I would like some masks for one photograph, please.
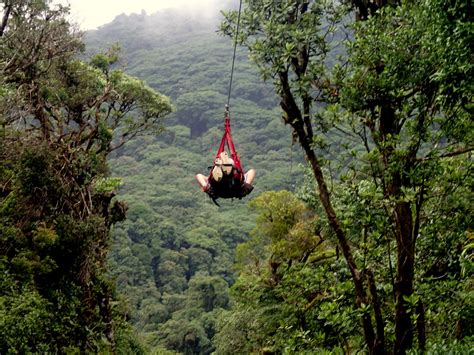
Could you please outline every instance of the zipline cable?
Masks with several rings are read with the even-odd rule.
[[[230,105],[230,101],[232,86],[233,77],[235,61],[237,44],[240,25],[241,12],[242,4],[242,0],[240,0],[239,8],[238,17],[235,36],[234,41],[233,57],[232,61],[231,74],[230,78],[228,94],[228,98],[226,108],[226,114],[228,114]]]

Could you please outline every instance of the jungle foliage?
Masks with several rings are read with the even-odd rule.
[[[0,353],[46,353],[91,352],[142,352],[143,350],[116,301],[114,283],[107,274],[107,256],[110,246],[110,229],[113,224],[124,219],[127,208],[126,203],[113,199],[119,182],[109,176],[107,158],[111,152],[145,131],[162,131],[162,118],[173,110],[169,99],[153,90],[143,82],[111,67],[118,58],[115,48],[86,60],[77,60],[84,47],[80,34],[65,20],[68,8],[43,1],[2,1],[3,18],[0,34],[0,225],[0,272],[2,276],[0,292]]]
[[[318,342],[324,348],[337,347],[347,352],[364,347],[370,353],[405,353],[410,349],[425,350],[427,342],[466,340],[472,346],[472,334],[468,325],[472,319],[472,293],[472,277],[463,273],[463,266],[472,232],[472,209],[468,200],[473,197],[469,187],[472,181],[472,78],[472,18],[470,1],[449,2],[441,1],[424,2],[373,2],[355,1],[351,3],[300,1],[284,2],[246,1],[238,41],[247,48],[263,79],[272,82],[279,97],[285,124],[290,126],[309,163],[314,186],[312,203],[327,219],[333,245],[339,250],[346,263],[355,314],[339,331],[348,335],[332,344],[331,333],[304,320],[298,324],[301,350],[307,351],[305,341],[315,340],[321,331],[325,336]],[[280,335],[255,341],[253,350],[295,351],[294,343],[280,343]],[[238,13],[230,11],[220,29],[225,34],[234,37]],[[438,302],[445,292],[452,292],[455,283],[458,288],[454,297],[441,307]],[[343,133],[346,141],[331,142],[331,131]],[[433,251],[445,248],[444,255],[432,260]],[[446,235],[437,223],[449,223],[450,229]],[[344,307],[333,310],[340,313],[339,320],[344,319]],[[307,303],[325,304],[316,296]],[[448,312],[449,304],[458,304],[455,312]],[[356,22],[350,23],[350,13],[355,13]],[[464,176],[462,181],[453,177],[460,173]],[[271,268],[274,255],[268,257]],[[342,290],[337,293],[347,301]],[[328,154],[336,158],[328,160]]]

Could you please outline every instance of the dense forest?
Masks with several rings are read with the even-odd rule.
[[[197,173],[206,173],[214,158],[223,133],[224,113],[229,83],[232,55],[232,42],[216,34],[219,23],[219,12],[216,7],[214,15],[206,19],[191,17],[181,11],[171,10],[148,16],[144,14],[118,17],[113,22],[86,35],[87,49],[94,53],[120,42],[122,59],[128,73],[143,79],[152,87],[169,96],[177,110],[167,118],[166,131],[158,137],[149,136],[128,144],[111,156],[110,163],[112,171],[124,180],[119,195],[129,203],[128,221],[114,228],[113,234],[116,241],[111,254],[111,274],[116,278],[118,289],[125,297],[130,318],[153,348],[165,348],[188,353],[208,353],[214,350],[213,340],[218,314],[230,305],[229,287],[235,283],[234,258],[236,246],[247,239],[255,224],[255,212],[248,209],[244,200],[219,200],[219,209],[199,188],[193,176]],[[277,119],[280,115],[277,98],[271,86],[260,81],[257,72],[247,60],[246,50],[238,49],[230,104],[234,139],[244,167],[256,167],[258,176],[251,197],[270,190],[292,189],[297,182],[302,180],[302,157],[293,145],[291,135]]]
[[[472,144],[474,140],[473,101],[472,5],[468,0],[411,2],[383,1],[243,1],[241,14],[235,1],[217,2],[212,12],[183,9],[119,16],[99,29],[83,33],[67,20],[68,8],[45,1],[3,0],[0,40],[0,353],[154,353],[158,354],[337,353],[471,353],[474,348],[474,264]],[[193,175],[209,171],[222,135],[234,40],[238,42],[230,105],[234,141],[245,168],[256,168],[255,191],[243,200],[219,200],[219,208],[199,188]]]

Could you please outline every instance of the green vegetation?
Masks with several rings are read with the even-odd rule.
[[[18,0],[2,2],[6,19],[0,30],[0,273],[0,353],[77,352],[183,354],[284,353],[469,353],[474,348],[472,326],[474,320],[472,186],[472,9],[467,1],[384,2],[244,1],[231,104],[233,136],[244,167],[257,169],[255,189],[244,201],[223,200],[219,209],[198,187],[193,175],[207,172],[221,139],[233,45],[236,11],[198,15],[176,10],[118,16],[113,22],[84,35],[84,43],[64,19],[67,9],[41,1],[27,2]],[[221,35],[215,35],[221,21]]]
[[[41,1],[33,2],[12,1],[4,4],[5,15],[1,30],[0,80],[2,89],[0,96],[0,157],[1,161],[0,176],[0,271],[2,275],[0,299],[0,353],[62,353],[88,351],[93,352],[139,352],[143,350],[115,301],[115,288],[107,273],[107,253],[110,246],[110,227],[125,218],[126,203],[113,199],[119,181],[109,178],[106,156],[132,138],[146,131],[162,131],[162,118],[172,110],[169,98],[155,92],[141,81],[111,67],[117,59],[116,50],[95,56],[90,62],[75,59],[84,46],[65,19],[67,9]]]
[[[414,347],[423,351],[427,341],[437,342],[441,338],[452,341],[473,335],[466,327],[472,318],[473,303],[464,298],[472,293],[472,279],[462,274],[460,252],[472,227],[472,210],[469,204],[472,162],[467,158],[473,149],[472,80],[465,80],[473,74],[472,53],[467,48],[472,40],[472,17],[465,12],[470,6],[465,0],[448,4],[443,1],[393,4],[383,1],[373,4],[353,2],[354,10],[336,2],[286,2],[248,1],[242,19],[243,29],[238,40],[247,48],[263,79],[271,79],[279,96],[285,123],[291,127],[308,160],[317,190],[317,204],[327,219],[333,243],[341,252],[350,275],[353,306],[362,327],[360,332],[352,322],[339,323],[348,335],[334,344],[319,342],[325,348],[336,346],[347,349],[366,347],[371,354],[392,350],[399,355]],[[355,10],[359,21],[350,25],[353,39],[346,42],[347,53],[338,57],[334,54],[344,52],[335,41],[347,27],[348,13]],[[229,11],[221,28],[224,33],[233,36],[237,14]],[[345,151],[344,144],[331,142],[331,131],[343,132],[352,145]],[[253,349],[257,350],[269,343],[271,351],[282,351],[285,346],[266,337],[263,343],[256,342]],[[439,295],[456,289],[462,297],[453,297],[439,309]],[[305,322],[299,326],[306,339],[314,340],[317,331]],[[432,254],[442,239],[444,254],[433,260]],[[339,307],[333,311],[341,312],[335,322],[344,320],[344,310]],[[433,226],[439,222],[450,225],[449,231]],[[444,313],[453,304],[460,312]],[[455,177],[461,170],[465,180],[461,181]],[[448,166],[456,166],[456,174],[449,170]],[[337,159],[326,160],[331,152]],[[451,266],[439,269],[440,262]],[[458,328],[456,334],[446,330]],[[323,334],[331,340],[330,331]],[[448,189],[449,195],[439,192]],[[347,162],[340,166],[338,160]],[[447,51],[446,43],[452,44]]]

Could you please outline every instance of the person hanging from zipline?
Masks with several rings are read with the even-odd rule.
[[[197,173],[196,178],[203,192],[206,192],[215,204],[217,198],[242,198],[248,195],[253,189],[252,184],[256,174],[255,170],[251,169],[244,173],[240,162],[240,158],[237,153],[231,135],[229,111],[227,105],[226,109],[224,133],[212,167],[209,176]],[[225,148],[226,144],[230,153],[230,158]]]
[[[202,190],[208,194],[217,206],[216,198],[241,198],[247,196],[253,189],[252,184],[256,173],[254,169],[250,169],[247,173],[244,173],[240,162],[240,158],[235,150],[231,135],[229,110],[234,68],[236,53],[237,41],[239,30],[242,5],[242,0],[240,0],[236,30],[235,34],[233,54],[228,93],[227,103],[225,113],[225,121],[224,134],[210,173],[208,177],[197,173],[196,178]],[[228,147],[230,155],[225,151],[226,143]]]
[[[228,156],[227,152],[222,152],[216,160],[209,177],[202,174],[197,174],[196,178],[202,190],[208,194],[214,201],[218,198],[238,198],[240,199],[248,195],[253,189],[252,183],[256,173],[254,169],[248,170],[245,174],[239,169],[235,167],[233,159]]]

